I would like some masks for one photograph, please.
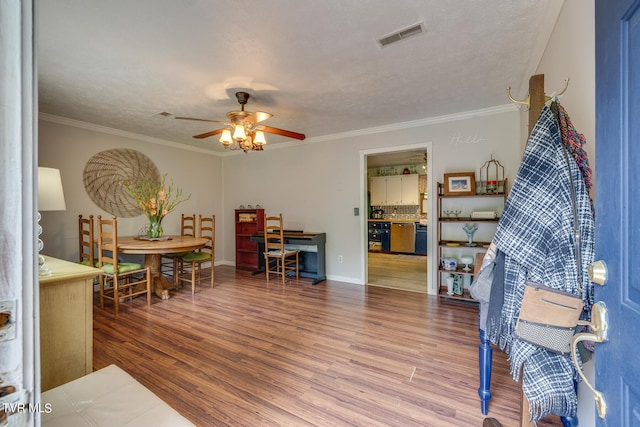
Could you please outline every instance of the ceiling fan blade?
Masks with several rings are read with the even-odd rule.
[[[273,116],[272,114],[265,112],[258,111],[248,115],[245,119],[247,121],[253,124],[255,124],[268,119]]]
[[[304,140],[306,137],[304,134],[272,127],[261,125],[259,130],[263,130],[265,132],[269,133],[283,136],[300,140]]]
[[[175,117],[175,119],[184,120],[189,120],[206,122],[219,123],[226,123],[228,122],[222,121],[206,119],[204,119],[185,117]]]
[[[193,138],[201,139],[216,135],[222,133],[226,128],[222,128],[220,129],[219,129],[201,134],[193,136]]]

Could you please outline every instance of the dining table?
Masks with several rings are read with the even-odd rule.
[[[161,260],[163,254],[172,253],[177,253],[200,249],[206,245],[208,239],[203,237],[174,235],[157,238],[148,238],[144,236],[128,236],[118,237],[117,245],[119,253],[132,254],[145,254],[145,267],[149,267],[154,293],[159,297],[165,300],[170,299],[169,290],[174,289],[174,284],[165,277],[161,271]]]

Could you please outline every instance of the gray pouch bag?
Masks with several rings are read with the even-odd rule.
[[[489,303],[491,288],[493,280],[496,252],[495,244],[491,243],[483,259],[480,270],[474,279],[470,286],[470,295],[481,303]]]

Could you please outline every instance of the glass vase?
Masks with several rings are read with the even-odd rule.
[[[150,238],[158,238],[162,236],[163,234],[162,222],[162,218],[150,218],[149,217],[150,221],[149,227],[147,231],[147,236]]]

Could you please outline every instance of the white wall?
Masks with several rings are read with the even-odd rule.
[[[158,144],[148,138],[63,119],[48,117],[40,120],[39,165],[60,169],[67,203],[66,212],[42,212],[44,254],[74,261],[77,257],[77,214],[108,214],[96,206],[86,193],[82,180],[85,164],[95,153],[111,148],[129,148],[138,150],[150,157],[162,174],[168,172],[175,184],[194,197],[167,216],[163,224],[167,233],[178,233],[180,212],[213,213],[217,216],[217,262],[235,263],[234,209],[241,205],[260,204],[270,213],[283,213],[287,227],[300,227],[306,231],[327,232],[327,276],[333,279],[362,284],[366,251],[366,170],[360,169],[361,152],[373,149],[432,143],[431,194],[436,181],[441,181],[445,172],[475,171],[478,178],[480,166],[493,155],[504,165],[507,177],[513,180],[520,161],[519,138],[520,116],[514,106],[508,105],[492,109],[353,133],[347,136],[290,144],[285,148],[220,157]],[[118,230],[123,234],[135,234],[147,223],[144,215],[134,218],[121,218]],[[435,253],[435,233],[430,233],[431,253]],[[353,214],[353,207],[358,207],[363,214],[357,218]],[[337,263],[337,255],[343,255],[344,263]]]
[[[42,212],[43,240],[45,246],[42,253],[62,259],[76,261],[78,257],[78,214],[111,216],[96,205],[86,193],[83,182],[83,173],[86,163],[93,155],[105,150],[117,148],[127,148],[140,151],[152,160],[161,174],[168,173],[168,178],[172,179],[176,188],[182,188],[184,195],[192,194],[191,199],[180,205],[163,220],[164,233],[173,234],[180,233],[180,213],[211,214],[221,215],[223,211],[221,161],[220,157],[162,145],[146,141],[133,135],[128,136],[123,132],[111,132],[107,129],[89,126],[83,123],[81,127],[40,119],[39,124],[39,166],[51,167],[60,169],[66,204],[66,211],[58,212]],[[119,235],[135,235],[148,221],[144,215],[132,218],[118,218]],[[216,231],[222,233],[224,228],[217,220]],[[216,248],[222,253],[221,240]]]
[[[565,78],[570,77],[568,89],[559,101],[566,109],[577,131],[583,133],[587,142],[586,149],[591,167],[595,174],[595,28],[595,0],[565,0],[564,4],[536,73],[544,74],[547,94],[562,90]],[[580,383],[578,390],[578,418],[581,427],[595,426],[595,404],[591,393],[584,383]],[[586,377],[593,383],[594,379],[593,360],[585,364]]]
[[[504,165],[507,176],[512,182],[521,159],[519,140],[520,117],[515,107],[508,105],[488,111],[439,118],[423,122],[421,126],[399,126],[377,129],[377,133],[354,132],[355,135],[316,142],[301,142],[284,149],[275,149],[224,158],[224,187],[225,229],[232,230],[234,226],[233,210],[241,205],[260,204],[269,213],[282,213],[288,226],[300,226],[307,232],[327,232],[326,256],[328,278],[362,284],[366,250],[366,204],[366,196],[366,180],[361,180],[366,171],[360,169],[361,151],[387,147],[395,147],[432,142],[433,167],[429,181],[431,186],[442,180],[444,172],[475,171],[478,179],[480,166],[493,155]],[[225,236],[225,260],[235,260],[233,235],[228,232]],[[358,217],[353,215],[353,207],[359,207],[362,214]],[[338,263],[338,256],[343,256],[344,263]],[[430,215],[430,221],[435,221],[435,215]],[[433,238],[431,252],[435,253]],[[430,231],[430,239],[436,234]],[[429,230],[436,230],[432,224]]]

